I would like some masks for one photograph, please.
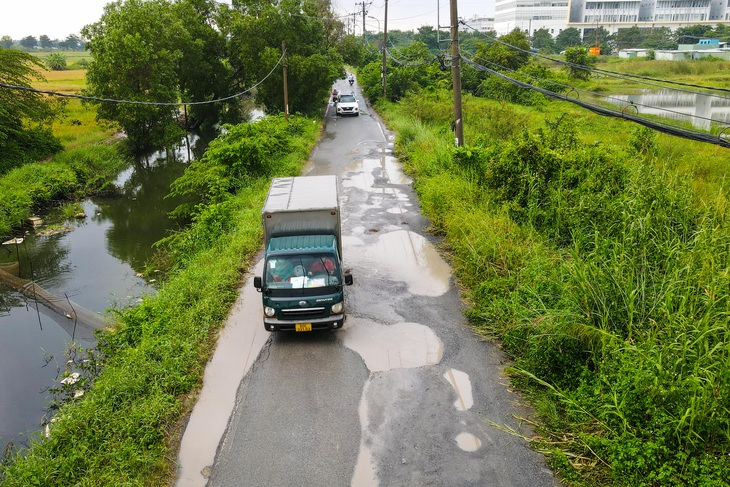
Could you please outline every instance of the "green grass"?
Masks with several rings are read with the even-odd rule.
[[[202,380],[204,368],[213,350],[217,334],[237,296],[242,275],[250,265],[252,256],[260,249],[262,234],[260,212],[272,176],[292,176],[299,172],[316,141],[322,123],[297,117],[286,123],[276,117],[269,117],[260,123],[262,137],[291,136],[275,151],[264,155],[265,173],[248,178],[246,185],[235,185],[236,191],[197,208],[192,215],[194,223],[185,231],[167,239],[162,246],[169,255],[166,279],[155,296],[146,296],[140,306],[118,312],[118,326],[99,335],[99,350],[91,354],[90,361],[77,361],[66,373],[76,368],[84,378],[78,385],[86,390],[82,400],[68,398],[61,406],[48,438],[37,437],[26,451],[13,453],[12,461],[1,467],[5,486],[72,486],[170,485],[175,478],[177,441]],[[233,128],[210,146],[228,155],[241,136]],[[206,165],[221,166],[220,175],[233,170],[215,156],[207,156]]]
[[[54,121],[52,128],[54,135],[59,138],[65,149],[69,150],[108,140],[120,130],[110,124],[101,124],[96,121],[97,107],[74,98],[63,98],[66,104],[62,115]],[[67,94],[78,94],[85,86],[86,69],[71,69],[60,71],[44,70],[42,74],[45,80],[33,82],[33,88]]]
[[[444,236],[455,271],[470,307],[466,314],[481,335],[497,339],[515,362],[509,370],[514,383],[530,398],[539,416],[541,437],[532,443],[545,453],[551,466],[571,485],[723,485],[730,476],[730,335],[730,221],[727,217],[727,150],[658,134],[628,123],[582,112],[568,104],[553,102],[537,110],[471,98],[465,99],[467,147],[455,150],[444,116],[451,106],[447,94],[421,94],[398,104],[379,106],[388,125],[397,132],[396,148],[413,180],[425,214],[431,219],[433,231]]]
[[[118,172],[129,164],[128,158],[121,153],[118,147],[106,145],[90,145],[57,154],[51,161],[28,164],[15,169],[0,177],[0,237],[9,236],[13,230],[21,227],[27,218],[31,216],[36,209],[52,204],[56,201],[68,199],[74,196],[104,191],[109,181],[113,179]]]

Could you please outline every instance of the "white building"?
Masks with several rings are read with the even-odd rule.
[[[599,26],[604,28],[611,33],[616,33],[618,29],[636,26],[640,28],[650,28],[667,27],[673,30],[682,27],[700,24],[715,25],[725,23],[730,24],[730,0],[539,0],[496,0],[494,26],[498,35],[504,35],[518,28],[531,37],[538,29],[545,27],[555,37],[567,27],[577,27],[582,33],[591,32]]]
[[[494,25],[498,35],[505,35],[517,28],[523,31],[530,37],[538,30],[546,27],[554,38],[563,30],[568,27],[567,23],[569,4],[569,0],[496,0]]]
[[[480,32],[486,32],[495,30],[495,19],[486,17],[486,16],[475,15],[471,18],[463,20],[470,27],[467,31],[472,29]],[[464,30],[464,26],[460,26],[460,30]]]
[[[713,25],[730,21],[730,2],[726,0],[613,0],[609,1],[597,0],[570,0],[568,25],[583,30],[592,30],[600,26],[613,33],[622,28],[629,28],[635,26],[642,28],[650,28],[667,27],[673,30],[682,27],[700,24],[709,24]]]

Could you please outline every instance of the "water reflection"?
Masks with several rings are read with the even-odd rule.
[[[692,123],[695,127],[705,130],[709,130],[713,124],[722,124],[722,127],[730,125],[730,97],[726,97],[696,93],[679,92],[675,90],[662,90],[658,91],[647,91],[643,93],[630,95],[612,95],[610,99],[613,103],[624,107],[628,104],[633,104],[641,115],[655,115],[680,121]]]
[[[97,197],[81,202],[86,218],[56,222],[71,229],[48,237],[31,231],[21,244],[0,247],[0,264],[19,263],[17,274],[24,279],[33,279],[43,288],[61,299],[68,299],[96,313],[103,314],[110,308],[133,305],[144,295],[154,289],[138,274],[154,251],[151,245],[176,227],[174,223],[166,215],[182,201],[166,198],[171,182],[182,174],[188,162],[200,155],[207,145],[207,140],[191,137],[189,146],[185,141],[174,150],[158,151],[136,161],[116,179],[121,195],[114,197]],[[6,444],[11,441],[17,446],[25,445],[27,432],[39,431],[46,413],[48,389],[53,386],[65,364],[65,351],[74,336],[76,342],[85,348],[95,345],[89,327],[77,326],[32,299],[0,282],[0,460]],[[55,218],[52,213],[43,217],[48,224]]]

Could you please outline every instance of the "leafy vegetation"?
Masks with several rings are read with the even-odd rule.
[[[726,214],[728,188],[702,202],[693,188],[704,183],[666,168],[687,164],[678,159],[694,157],[701,144],[656,135],[648,129],[630,128],[618,121],[585,122],[595,117],[554,101],[545,113],[466,98],[464,113],[481,113],[465,122],[470,147],[452,148],[446,121],[435,114],[449,111],[448,94],[422,92],[395,105],[381,103],[380,110],[397,133],[397,148],[414,180],[425,215],[431,219],[434,230],[445,237],[459,279],[471,305],[466,315],[485,336],[497,337],[515,362],[510,370],[514,381],[530,396],[541,417],[543,438],[535,442],[566,481],[579,485],[719,485],[729,477],[730,413],[728,315],[730,308],[730,225]],[[605,137],[603,145],[592,142],[611,132],[620,132],[624,140]],[[723,153],[717,153],[713,163],[722,165]]]
[[[0,176],[12,169],[51,155],[59,151],[62,147],[50,130],[49,125],[63,104],[46,102],[40,94],[25,90],[1,89],[0,94],[0,154]],[[41,77],[40,72],[42,65],[37,59],[23,52],[0,48],[0,82],[10,85],[30,88],[32,81]]]
[[[197,171],[196,180],[209,179],[203,186],[214,187],[216,178],[226,179],[245,169],[231,165],[226,146],[234,152],[246,145],[271,148],[266,134],[273,134],[282,141],[258,163],[258,175],[247,175],[246,182],[193,209],[193,224],[185,231],[166,240],[163,245],[174,263],[166,281],[155,296],[147,296],[137,308],[119,311],[117,328],[99,335],[98,349],[83,368],[67,370],[82,374],[79,383],[86,388],[83,400],[73,399],[61,406],[47,438],[36,438],[30,448],[2,467],[5,486],[118,485],[167,485],[174,476],[174,461],[170,453],[175,448],[174,431],[191,404],[188,400],[200,382],[216,334],[237,296],[237,286],[250,258],[259,250],[261,239],[260,212],[269,184],[269,176],[291,176],[297,174],[308,156],[319,133],[320,125],[304,118],[290,117],[290,121],[274,118],[253,124],[251,129],[228,132],[214,144],[214,151],[206,157],[207,164],[218,167],[221,171]]]
[[[132,150],[138,152],[176,140],[180,132],[179,120],[184,118],[190,127],[205,125],[212,127],[220,123],[241,121],[241,94],[255,85],[255,99],[271,113],[284,110],[283,71],[279,65],[286,44],[289,101],[290,112],[312,113],[319,110],[333,81],[345,73],[342,58],[334,46],[341,35],[342,23],[335,19],[326,0],[296,0],[276,3],[256,2],[237,8],[210,0],[152,1],[127,0],[107,5],[100,21],[85,27],[83,33],[93,57],[88,68],[86,94],[101,98],[142,102],[136,104],[98,102],[98,118],[118,123],[126,133]],[[185,109],[174,105],[183,101],[191,103]]]
[[[107,182],[129,163],[129,159],[119,152],[118,147],[103,145],[94,145],[60,153],[52,161],[27,164],[12,170],[0,178],[0,236],[8,236],[13,228],[20,227],[32,214],[33,210],[73,196],[105,191]]]

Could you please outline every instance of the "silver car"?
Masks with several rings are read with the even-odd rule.
[[[336,111],[337,115],[350,115],[359,116],[359,111],[358,100],[351,94],[340,94],[336,103]]]

